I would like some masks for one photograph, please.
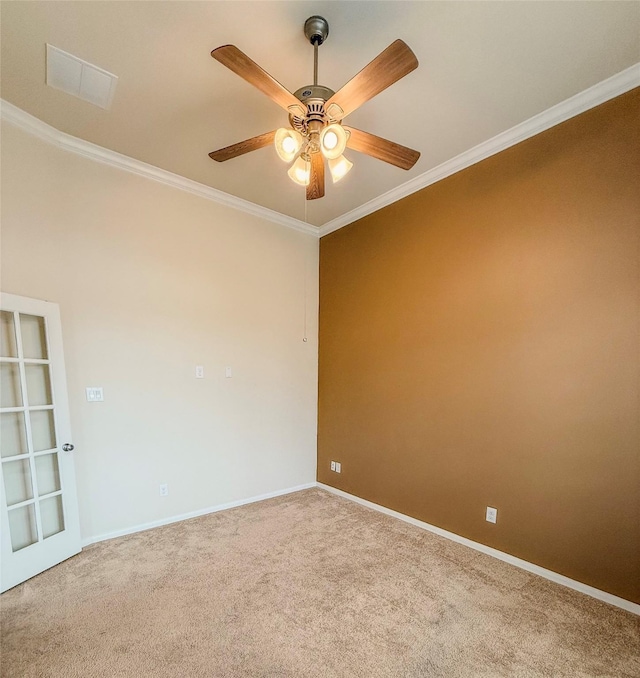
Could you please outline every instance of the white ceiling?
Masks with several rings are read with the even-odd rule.
[[[320,226],[409,181],[448,160],[640,61],[640,2],[429,2],[388,2],[346,1],[321,2],[159,1],[56,2],[2,1],[2,98],[61,131],[303,221]],[[400,37],[414,50],[420,67],[345,119],[348,124],[411,147],[423,154],[409,173],[352,151],[347,154],[355,165],[348,177],[334,187],[328,180],[326,197],[305,204],[303,189],[291,183],[273,148],[265,148],[221,164],[210,160],[207,152],[286,125],[288,115],[269,99],[209,56],[214,47],[234,43],[292,92],[313,80],[313,51],[302,31],[305,19],[316,13],[328,18],[330,37],[320,49],[319,82],[337,90],[395,39]],[[45,85],[45,47],[47,42],[120,77],[111,109],[104,110]]]

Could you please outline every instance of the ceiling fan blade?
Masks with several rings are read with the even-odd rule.
[[[291,106],[301,107],[306,113],[306,107],[290,92],[234,45],[226,45],[215,49],[211,52],[211,56],[248,82],[256,87],[280,106],[286,110]]]
[[[324,159],[321,152],[316,152],[311,154],[310,181],[306,189],[306,200],[313,200],[323,197],[325,195],[324,164]]]
[[[350,133],[347,143],[347,147],[353,150],[363,153],[396,166],[403,169],[408,170],[412,168],[420,157],[419,152],[391,141],[357,129],[345,126],[344,129]]]
[[[337,104],[342,109],[344,117],[397,81],[418,67],[418,61],[413,52],[402,40],[398,39],[394,42],[365,67],[325,103],[325,110],[329,109],[332,104]]]
[[[273,131],[251,138],[229,146],[209,153],[209,157],[218,162],[222,162],[239,156],[252,151],[265,147],[274,142],[276,131]]]

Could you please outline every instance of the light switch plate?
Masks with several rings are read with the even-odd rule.
[[[86,397],[88,402],[99,402],[104,401],[103,387],[86,387]]]
[[[232,368],[229,366],[228,365],[225,369],[225,377],[227,378],[231,378],[232,376]]]

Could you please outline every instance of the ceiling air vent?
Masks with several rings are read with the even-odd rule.
[[[47,85],[77,97],[102,108],[108,109],[112,101],[118,77],[75,56],[61,50],[47,43],[47,72],[46,81]]]

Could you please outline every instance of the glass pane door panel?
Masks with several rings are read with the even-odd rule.
[[[23,405],[21,392],[19,370],[18,365],[14,363],[0,363],[0,407],[4,408],[15,407],[19,407]]]
[[[20,412],[0,413],[0,456],[4,458],[28,453],[26,434],[25,427],[24,413]]]
[[[43,538],[47,538],[64,530],[64,521],[62,499],[60,495],[54,497],[48,498],[40,501],[40,506],[43,534]]]
[[[2,293],[0,312],[0,521],[0,591],[7,590],[81,551],[81,538],[73,469],[73,458],[58,447],[71,439],[59,307],[49,302]]]
[[[36,475],[37,483],[37,491],[39,496],[41,496],[55,492],[61,489],[58,463],[58,457],[57,453],[53,453],[40,456],[35,458]]]
[[[48,359],[45,322],[43,317],[21,314],[20,317],[20,324],[22,343],[23,357],[26,359]]]
[[[27,364],[25,367],[28,401],[30,406],[48,405],[52,403],[52,398],[50,378],[48,365],[35,364]]]
[[[53,410],[38,410],[29,412],[31,427],[32,437],[34,452],[42,451],[56,448],[56,440],[54,418]]]
[[[29,462],[26,458],[22,460],[3,462],[2,468],[4,479],[5,491],[7,507],[33,498],[33,492]]]
[[[12,550],[15,552],[38,541],[34,506],[31,504],[26,506],[15,509],[8,512]]]
[[[2,311],[0,314],[0,356],[18,358],[14,320],[14,314],[7,311]]]

